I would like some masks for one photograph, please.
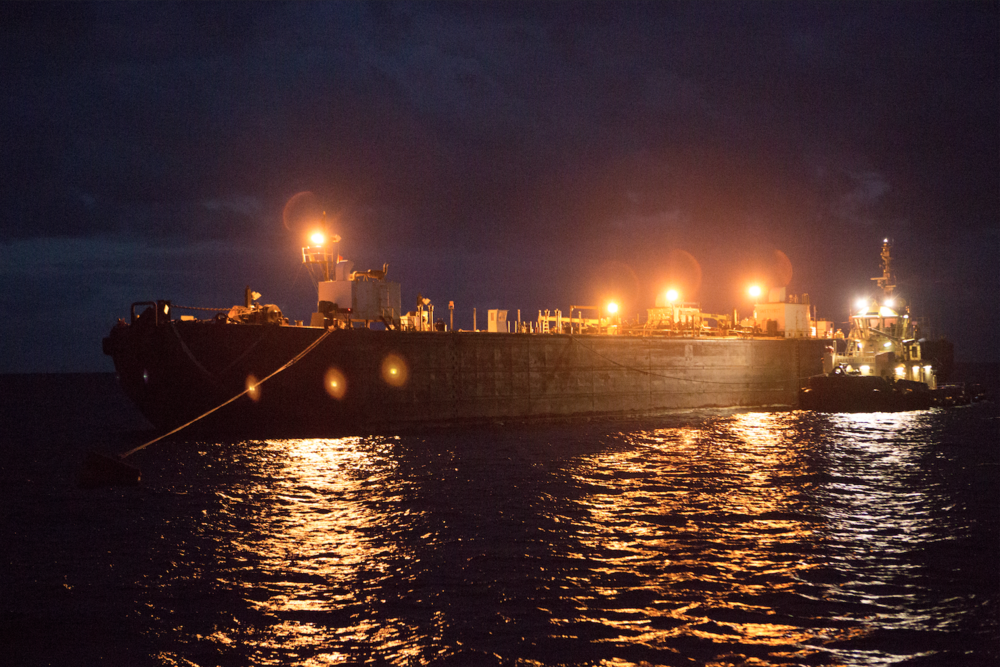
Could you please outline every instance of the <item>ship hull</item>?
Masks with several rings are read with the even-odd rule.
[[[561,418],[642,415],[682,408],[792,406],[805,379],[821,370],[824,341],[813,339],[739,339],[460,332],[404,332],[357,329],[332,331],[298,362],[260,383],[325,334],[319,327],[223,324],[200,321],[171,322],[117,326],[106,340],[105,351],[112,356],[123,389],[153,425],[166,430],[187,423],[253,386],[253,390],[196,423],[199,430],[279,436],[393,432],[411,427]]]
[[[924,383],[908,381],[892,381],[880,376],[851,375],[834,373],[820,375],[810,378],[807,385],[799,393],[799,406],[804,409],[832,413],[861,413],[910,411],[927,409],[935,404],[934,395]]]

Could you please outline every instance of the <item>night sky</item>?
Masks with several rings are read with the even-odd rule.
[[[389,265],[389,278],[401,282],[404,309],[412,309],[418,293],[431,298],[444,318],[449,299],[456,302],[456,326],[485,325],[485,309],[499,307],[532,319],[539,311],[618,298],[631,318],[672,285],[708,312],[750,311],[746,288],[751,279],[809,294],[821,317],[843,323],[856,297],[874,293],[882,237],[893,237],[899,288],[932,335],[951,338],[959,361],[1000,361],[1000,14],[997,2],[809,2],[360,4],[345,3],[5,4],[0,8],[2,98],[0,210],[0,372],[112,371],[100,341],[134,301],[164,298],[181,305],[227,307],[241,302],[247,284],[294,319],[309,319],[316,292],[301,262],[302,230],[282,224],[287,201],[300,192],[343,238],[340,252],[360,269]]]

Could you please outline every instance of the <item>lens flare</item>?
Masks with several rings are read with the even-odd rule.
[[[260,399],[261,391],[258,380],[254,375],[251,374],[247,376],[246,383],[247,396],[249,396],[252,401],[256,402]]]
[[[595,267],[589,282],[589,289],[595,304],[603,303],[612,298],[616,299],[621,307],[626,308],[626,304],[639,302],[642,291],[642,284],[635,270],[626,263],[614,260],[603,261]]]
[[[389,353],[383,360],[381,367],[381,372],[383,380],[388,384],[394,387],[401,387],[405,385],[408,379],[408,366],[406,362],[400,355],[393,353]]]
[[[342,400],[346,394],[347,388],[347,381],[345,376],[339,369],[331,367],[327,371],[324,378],[324,387],[329,396],[337,400]]]
[[[690,253],[677,247],[669,251],[665,265],[666,272],[663,281],[678,291],[693,298],[698,292],[702,283],[702,271],[699,261]]]
[[[317,196],[308,190],[296,194],[288,200],[283,210],[282,219],[285,229],[294,232],[301,232],[306,227],[312,225],[323,216],[323,209]]]

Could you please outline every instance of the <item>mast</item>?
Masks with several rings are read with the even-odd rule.
[[[887,297],[891,297],[896,286],[892,272],[891,265],[891,242],[889,238],[884,238],[882,246],[881,255],[883,274],[882,276],[872,278],[883,291]]]
[[[331,267],[335,267],[339,259],[337,250],[341,237],[335,234],[329,235],[325,211],[323,215],[322,226],[310,238],[312,245],[302,248],[303,263],[308,269],[317,282],[331,281]]]

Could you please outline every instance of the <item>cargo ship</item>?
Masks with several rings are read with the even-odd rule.
[[[675,294],[660,297],[643,322],[625,322],[608,307],[571,306],[567,312],[547,310],[529,321],[507,320],[507,310],[488,310],[487,330],[455,331],[451,303],[448,322],[434,317],[434,304],[421,296],[414,311],[402,313],[399,283],[387,279],[388,267],[360,272],[338,253],[340,237],[318,238],[302,249],[302,259],[317,284],[317,306],[308,323],[289,321],[277,306],[259,303],[260,295],[247,288],[242,304],[215,313],[177,315],[186,308],[165,300],[132,303],[129,319],[120,319],[103,342],[103,351],[112,357],[121,387],[148,420],[159,429],[173,429],[197,421],[193,428],[228,434],[285,437],[399,432],[414,427],[648,415],[679,408],[793,406],[806,379],[820,371],[829,338],[818,335],[807,298],[785,297],[782,290],[756,308],[760,318],[741,327],[734,317],[704,314],[696,304],[678,302]]]
[[[918,338],[918,328],[911,316],[909,305],[897,291],[892,267],[891,242],[887,237],[883,242],[881,252],[882,275],[873,278],[882,292],[881,298],[864,298],[857,303],[850,317],[850,332],[845,338],[835,339],[824,354],[823,373],[809,379],[808,385],[801,390],[799,399],[800,407],[827,412],[887,412],[925,409],[943,402],[944,395],[937,391],[937,363],[927,356],[924,342]]]

